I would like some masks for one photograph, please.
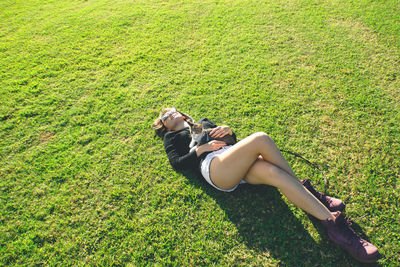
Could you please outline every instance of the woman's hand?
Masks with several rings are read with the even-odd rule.
[[[200,149],[201,155],[203,152],[214,151],[220,149],[222,147],[227,145],[224,141],[214,140],[209,141],[209,142],[198,147],[198,149]]]
[[[218,126],[214,128],[210,131],[210,136],[214,138],[221,138],[228,134],[232,135],[232,131],[229,126],[225,125],[221,125],[223,126]]]

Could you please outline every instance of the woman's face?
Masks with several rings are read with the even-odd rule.
[[[183,123],[183,116],[178,112],[174,109],[164,114],[165,115],[161,119],[168,131],[175,130],[177,130],[180,126],[181,123]]]

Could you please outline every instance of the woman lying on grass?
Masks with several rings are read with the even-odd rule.
[[[288,200],[298,207],[320,220],[322,224],[327,230],[328,237],[335,243],[342,247],[356,259],[362,262],[375,262],[379,259],[380,255],[376,247],[358,236],[351,227],[350,219],[341,213],[346,207],[341,200],[327,196],[315,190],[308,179],[300,181],[291,168],[270,136],[263,132],[257,132],[232,145],[228,145],[222,141],[212,140],[190,151],[189,145],[192,139],[190,129],[190,125],[187,121],[194,123],[193,118],[187,114],[178,111],[174,108],[166,108],[161,111],[159,117],[153,122],[153,128],[164,141],[164,147],[172,167],[176,170],[190,169],[200,171],[205,180],[212,186],[218,190],[228,192],[235,190],[239,184],[245,183],[254,184],[264,184],[276,187],[283,193]],[[204,128],[213,128],[209,135],[215,138],[222,137],[228,134],[234,137],[236,142],[236,136],[229,126],[218,126],[205,117],[196,122],[201,123]]]

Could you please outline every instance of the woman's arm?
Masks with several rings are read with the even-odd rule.
[[[222,126],[224,130],[230,135],[234,138],[236,144],[237,141],[237,138],[235,133],[232,131],[230,127],[226,125],[222,125],[221,128]]]
[[[200,122],[205,121],[206,121],[208,125],[211,128],[215,128],[219,126],[217,125],[209,119],[206,117],[202,117],[204,118],[200,119]],[[228,134],[232,135],[235,139],[235,142],[236,140],[237,142],[236,135],[231,129],[228,125],[223,125],[220,127],[225,127],[227,129],[228,133]]]
[[[164,142],[164,148],[167,154],[169,160],[172,166],[175,170],[181,170],[189,168],[197,167],[199,161],[198,154],[198,150],[194,149],[188,153],[181,155],[173,141],[173,140],[169,139],[165,139]]]
[[[228,125],[222,125],[221,128],[222,126],[225,130],[226,131],[227,131],[229,135],[233,135],[233,131],[231,129]]]

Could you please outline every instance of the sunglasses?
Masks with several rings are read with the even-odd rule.
[[[170,115],[178,111],[174,108],[172,108],[172,109],[164,114],[161,118],[161,120],[165,121]]]

